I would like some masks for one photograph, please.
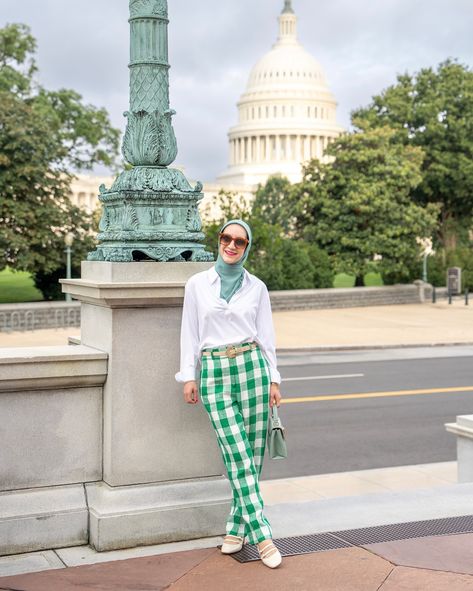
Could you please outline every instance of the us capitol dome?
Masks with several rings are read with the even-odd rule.
[[[230,148],[229,167],[216,180],[221,187],[232,186],[250,187],[265,182],[270,175],[279,173],[289,178],[291,182],[300,182],[302,174],[302,163],[313,158],[324,160],[324,152],[328,144],[345,130],[337,123],[337,103],[327,84],[324,72],[318,62],[299,42],[297,32],[297,17],[293,9],[291,0],[286,0],[283,10],[279,18],[279,36],[272,49],[261,58],[251,71],[246,89],[238,102],[239,122],[228,131]]]

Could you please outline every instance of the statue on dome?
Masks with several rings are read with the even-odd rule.
[[[285,6],[284,4],[283,14],[288,13],[294,14],[294,11],[292,5],[292,0],[285,0]]]

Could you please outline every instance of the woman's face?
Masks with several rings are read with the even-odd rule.
[[[236,247],[234,239],[230,244],[225,245],[220,242],[219,245],[219,253],[226,264],[234,264],[241,260],[246,250],[246,247],[240,248]],[[232,224],[223,229],[223,234],[228,235],[235,239],[239,238],[248,239],[246,231],[243,227],[238,224]]]

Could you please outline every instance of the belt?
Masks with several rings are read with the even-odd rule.
[[[256,349],[257,345],[255,342],[253,342],[239,347],[233,345],[229,346],[224,350],[211,350],[203,351],[202,354],[204,356],[213,356],[233,358],[242,353],[247,351]]]

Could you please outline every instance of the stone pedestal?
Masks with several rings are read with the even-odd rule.
[[[455,423],[449,423],[445,424],[446,430],[457,436],[457,450],[458,472],[458,482],[461,483],[473,482],[473,415],[458,415]]]
[[[63,290],[82,302],[81,343],[108,353],[109,362],[107,379],[104,386],[103,463],[103,484],[91,490],[89,503],[93,544],[99,550],[133,546],[146,543],[218,535],[224,531],[226,513],[229,509],[230,489],[222,475],[224,471],[214,434],[202,405],[193,406],[184,404],[181,385],[175,382],[174,375],[179,369],[180,329],[185,282],[195,273],[209,268],[209,263],[161,263],[153,262],[117,263],[88,261],[82,263],[82,278],[78,280],[62,280]],[[111,514],[118,525],[120,516],[126,517],[127,528],[109,527]],[[174,505],[171,498],[173,490],[178,491]],[[103,541],[100,533],[106,531],[107,540]],[[143,518],[147,515],[152,515],[150,522]],[[126,536],[126,531],[132,532],[133,536]],[[187,496],[188,504],[181,503]]]

